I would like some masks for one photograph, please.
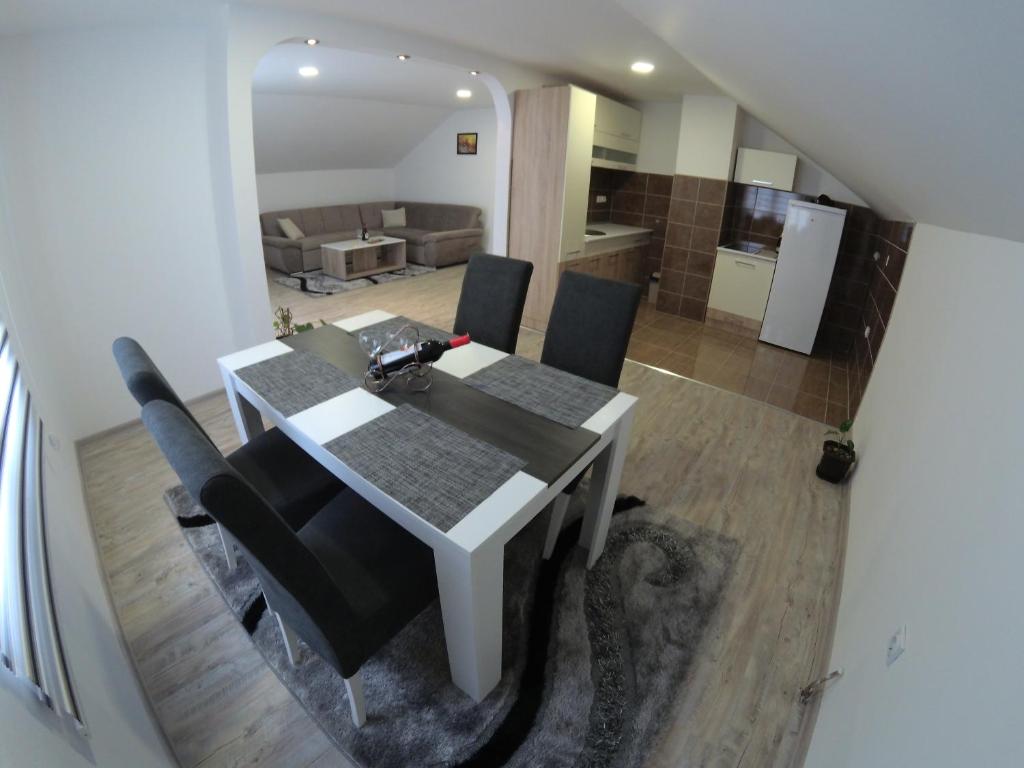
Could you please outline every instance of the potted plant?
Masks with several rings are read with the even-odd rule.
[[[279,306],[274,313],[273,327],[277,333],[276,338],[280,339],[288,337],[292,335],[313,329],[314,325],[312,322],[301,324],[293,324],[293,311],[289,308]],[[326,325],[326,321],[320,320],[321,325]]]
[[[818,465],[816,471],[817,476],[832,483],[839,483],[843,481],[856,458],[853,441],[849,439],[849,433],[853,424],[853,420],[847,419],[839,425],[838,429],[825,432],[826,436],[835,435],[839,439],[833,440],[826,440],[823,444],[823,451],[821,460]]]

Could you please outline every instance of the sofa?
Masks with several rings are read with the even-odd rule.
[[[359,237],[363,226],[372,234],[383,234],[406,240],[406,261],[432,267],[441,267],[467,261],[470,255],[482,249],[482,212],[478,207],[449,204],[397,201],[382,201],[260,213],[260,221],[265,262],[268,267],[287,273],[311,271],[322,267],[320,247],[327,243]],[[403,208],[406,212],[406,227],[383,227],[381,210]],[[305,235],[299,239],[286,238],[277,221],[289,217]]]

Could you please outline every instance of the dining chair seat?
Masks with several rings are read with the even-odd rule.
[[[239,473],[249,481],[294,530],[299,530],[321,508],[345,488],[344,484],[277,428],[271,428],[255,437],[228,455],[227,460]]]
[[[379,648],[415,617],[438,596],[433,551],[349,488],[332,499],[298,531],[299,538],[317,558],[338,589],[345,591],[355,621],[360,624],[364,644],[369,648]]]

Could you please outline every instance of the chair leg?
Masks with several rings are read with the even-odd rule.
[[[550,559],[562,528],[569,501],[571,498],[569,494],[561,493],[556,498],[551,504],[552,509],[550,521],[543,552],[543,559]]]
[[[365,704],[361,675],[358,671],[356,674],[349,678],[344,679],[350,705],[352,719],[357,728],[365,724],[366,719]]]
[[[217,526],[221,540],[229,570],[234,570],[237,565],[237,555],[234,538],[218,523]]]
[[[275,612],[275,617],[279,626],[289,662],[293,666],[297,666],[300,658],[300,649],[297,636],[294,632],[283,620],[280,615]]]

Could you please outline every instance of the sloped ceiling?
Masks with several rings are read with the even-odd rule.
[[[392,168],[417,144],[454,110],[446,107],[402,104],[315,94],[275,94],[253,93],[253,124],[256,173],[265,173],[344,169]]]
[[[1024,242],[1024,104],[1020,83],[1024,61],[1020,42],[1024,35],[1024,2],[1001,0],[977,3],[948,0],[862,0],[855,2],[750,3],[743,0],[619,0],[621,5],[687,58],[725,93],[844,182],[882,214]]]

